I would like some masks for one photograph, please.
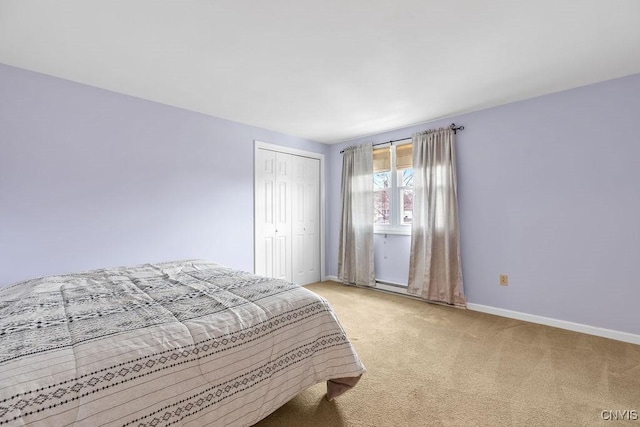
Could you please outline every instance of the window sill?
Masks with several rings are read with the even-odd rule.
[[[410,228],[404,229],[375,229],[374,227],[374,234],[382,234],[401,235],[405,235],[410,236],[411,234],[411,230]]]

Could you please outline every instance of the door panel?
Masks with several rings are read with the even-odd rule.
[[[275,167],[276,157],[274,152],[265,150],[257,150],[256,157],[256,178],[255,207],[256,216],[253,221],[256,221],[255,234],[255,270],[256,274],[272,277],[274,273],[274,267],[273,260],[275,248],[275,195],[274,190],[276,186],[276,180]]]
[[[306,266],[306,283],[313,283],[321,280],[320,267],[320,241],[319,237],[320,229],[320,161],[317,159],[306,159],[307,166],[305,167],[306,175],[305,210],[306,247],[306,251],[308,255]]]
[[[278,189],[276,193],[276,217],[275,230],[277,245],[275,264],[279,267],[273,276],[277,278],[292,281],[292,254],[291,249],[292,245],[291,238],[292,234],[291,230],[292,188],[291,190],[292,172],[292,156],[288,154],[276,152],[276,184]]]
[[[264,181],[264,209],[263,214],[264,222],[271,225],[275,225],[274,220],[274,208],[273,204],[274,198],[274,181]]]
[[[294,257],[298,265],[294,264],[294,281],[299,284],[306,284],[319,281],[320,277],[319,239],[317,237],[319,233],[319,201],[320,197],[319,188],[320,173],[319,166],[319,160],[294,155],[293,165],[295,180],[295,188],[293,204],[295,212],[293,220],[293,234],[295,238],[293,247]],[[318,248],[314,248],[317,243]]]
[[[262,275],[270,277],[274,276],[273,266],[274,268],[274,253],[273,253],[275,245],[274,239],[271,237],[267,237],[263,239],[264,247],[264,259],[260,262],[261,266]]]

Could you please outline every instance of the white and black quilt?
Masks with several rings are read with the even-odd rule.
[[[287,282],[233,270],[208,261],[194,260],[98,270],[75,274],[39,278],[0,289],[0,425],[71,426],[252,425],[313,384],[327,380],[329,399],[353,386],[365,371],[327,301],[306,289]]]

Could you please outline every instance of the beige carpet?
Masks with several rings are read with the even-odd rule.
[[[261,427],[274,426],[529,426],[640,425],[640,421],[604,421],[601,414],[603,410],[635,410],[640,417],[640,346],[486,314],[435,305],[404,297],[327,282],[307,286],[330,302],[368,371],[356,387],[329,403],[324,396],[327,387],[321,383],[305,391],[257,425]]]

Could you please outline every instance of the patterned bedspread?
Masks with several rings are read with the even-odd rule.
[[[318,382],[327,381],[329,399],[353,386],[365,371],[328,303],[316,294],[294,284],[234,270],[206,261],[195,260],[99,270],[77,274],[39,278],[0,289],[0,425],[84,426],[251,425],[268,415],[301,391]]]

